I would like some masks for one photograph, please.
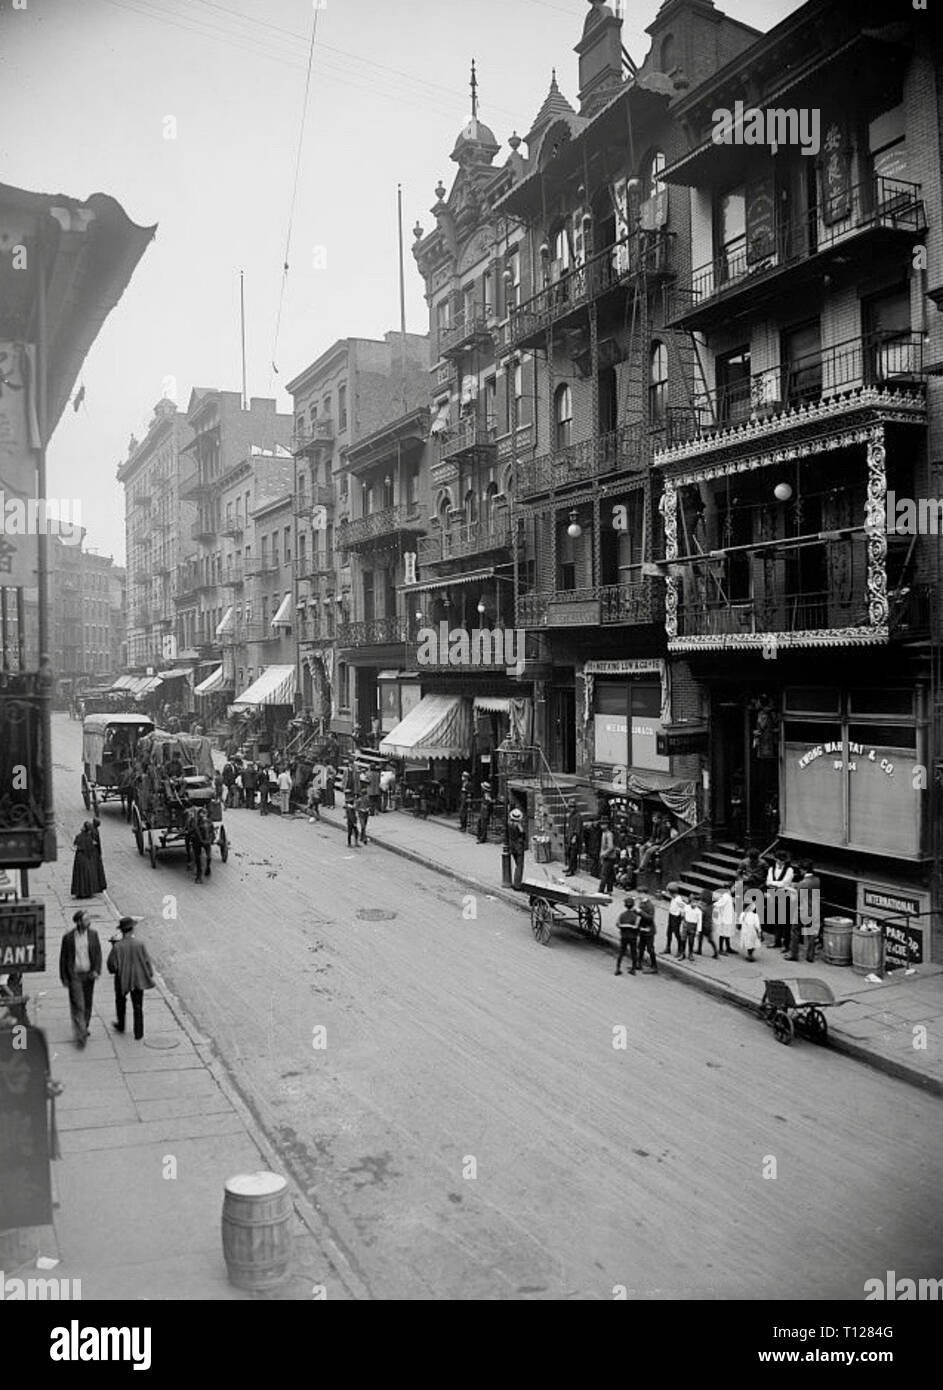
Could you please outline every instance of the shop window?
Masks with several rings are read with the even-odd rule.
[[[899,689],[891,689],[874,689],[852,690],[849,695],[849,710],[852,715],[867,716],[897,715],[912,719],[914,712],[914,700],[913,691],[905,688]]]
[[[785,690],[785,708],[787,712],[834,714],[839,713],[839,693],[836,689],[828,687],[792,687]]]

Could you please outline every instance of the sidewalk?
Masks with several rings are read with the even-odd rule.
[[[239,1173],[283,1169],[215,1057],[212,1041],[196,1033],[158,975],[156,988],[145,994],[145,1036],[141,1043],[111,1030],[115,995],[106,971],[96,985],[89,1043],[80,1051],[73,1044],[67,993],[57,977],[60,940],[78,904],[65,893],[70,857],[31,874],[31,891],[46,903],[46,973],[24,976],[30,1021],[46,1031],[53,1077],[65,1087],[55,1106],[62,1158],[53,1163],[54,1225],[0,1234],[0,1265],[7,1278],[39,1277],[37,1256],[61,1260],[41,1277],[79,1279],[82,1299],[311,1300],[314,1285],[324,1285],[330,1299],[354,1297],[361,1292],[309,1206],[288,1181],[294,1202],[292,1273],[278,1289],[263,1293],[244,1292],[229,1284],[222,1248],[221,1219],[225,1180]],[[120,914],[106,893],[84,902],[106,956]],[[147,941],[145,923],[137,931]]]
[[[846,967],[786,961],[779,951],[762,947],[753,963],[738,955],[713,959],[709,951],[689,962],[659,954],[659,969],[730,1003],[752,1010],[758,1009],[766,979],[812,975],[827,982],[842,1007],[826,1009],[831,1047],[885,1072],[943,1097],[943,966],[922,964],[911,974],[896,973],[875,984]],[[459,833],[456,823],[430,817],[423,821],[399,810],[370,818],[369,839],[372,843],[439,872],[476,890],[527,912],[528,897],[501,885],[501,845],[479,845],[473,833]],[[596,893],[599,881],[582,874],[564,879],[562,863],[536,864],[528,851],[524,879],[557,881]],[[616,948],[619,938],[616,922],[623,905],[621,893],[602,912],[602,939]],[[665,900],[652,893],[656,906],[656,950],[663,951],[667,914]],[[344,828],[343,808],[321,809],[322,820]],[[566,936],[566,926],[555,926],[552,940]],[[802,1038],[793,1046],[813,1046]]]

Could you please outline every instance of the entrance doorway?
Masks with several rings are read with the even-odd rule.
[[[551,711],[551,765],[554,771],[569,773],[575,772],[575,720],[576,708],[574,687],[561,687],[554,685],[552,692]]]
[[[713,819],[718,831],[738,844],[765,850],[779,832],[779,719],[777,705],[763,692],[745,693],[730,689],[715,692],[712,698],[712,755]]]

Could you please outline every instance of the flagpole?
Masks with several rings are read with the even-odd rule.
[[[397,190],[399,266],[400,318],[401,348],[401,381],[403,414],[406,414],[408,409],[407,390],[406,347],[406,324],[403,233],[402,208],[402,188],[398,183]]]
[[[241,339],[242,387],[242,410],[248,410],[246,374],[246,351],[245,328],[244,281],[244,272],[240,270],[240,317]]]

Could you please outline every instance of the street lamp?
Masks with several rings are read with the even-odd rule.
[[[507,751],[502,744],[497,751],[499,759],[504,788],[504,826],[503,841],[501,853],[501,876],[502,886],[508,887],[512,886],[511,863],[511,856],[509,838],[509,797]]]
[[[578,514],[576,509],[572,509],[569,513],[569,524],[567,528],[567,535],[574,539],[582,536],[582,528],[577,518]]]

